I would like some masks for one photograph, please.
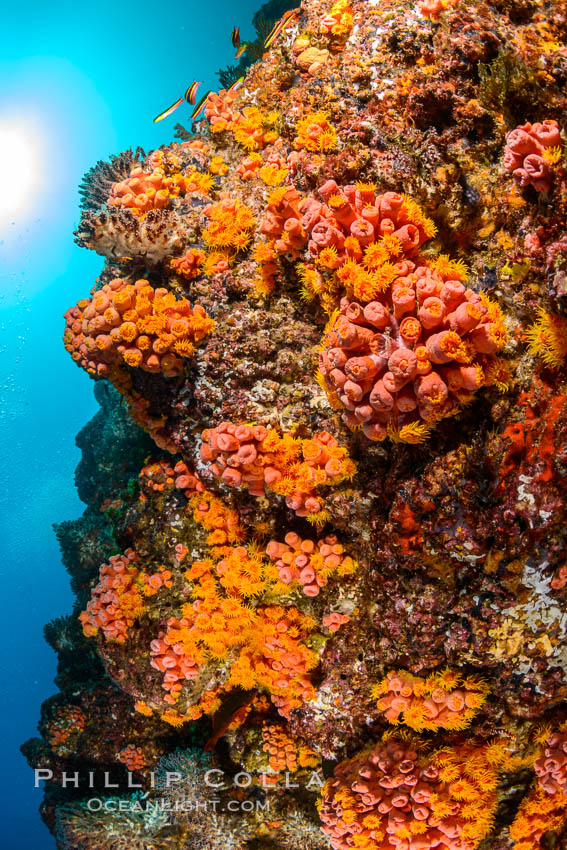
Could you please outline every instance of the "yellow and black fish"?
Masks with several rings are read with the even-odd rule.
[[[264,44],[264,48],[267,49],[271,46],[276,39],[290,22],[297,20],[299,13],[299,9],[287,11],[280,20],[273,28],[267,37]]]
[[[242,76],[239,78],[231,85],[227,91],[227,93],[230,93],[237,90],[241,85],[244,80],[244,76]]]
[[[184,97],[187,102],[191,105],[195,104],[196,97],[196,93],[198,88],[202,83],[202,81],[193,81],[187,89]]]
[[[196,104],[191,115],[191,119],[194,120],[196,119],[204,107],[207,101],[210,94],[211,94],[211,90],[208,90],[201,98]]]
[[[173,113],[183,102],[185,98],[182,97],[177,100],[169,107],[153,119],[153,123],[156,123],[164,119]]]

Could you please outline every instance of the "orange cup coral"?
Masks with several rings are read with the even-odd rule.
[[[466,271],[462,264],[441,255],[436,260],[420,261],[416,252],[436,229],[412,200],[392,192],[376,196],[372,185],[347,186],[341,193],[333,180],[319,189],[326,205],[310,199],[299,204],[303,212],[302,226],[309,234],[309,248],[321,271],[318,275],[302,269],[306,294],[319,295],[329,308],[342,291],[346,292],[325,331],[320,359],[320,381],[333,407],[344,409],[343,419],[352,427],[360,427],[371,440],[384,440],[387,436],[407,442],[421,442],[440,419],[455,414],[486,381],[486,372],[507,338],[500,307],[465,286]]]
[[[442,847],[446,850],[474,850],[491,827],[497,802],[498,768],[505,758],[505,749],[497,743],[478,746],[469,744],[424,755],[422,742],[399,740],[395,737],[389,737],[338,766],[322,790],[320,810],[323,832],[329,836],[334,850],[349,850],[356,847],[371,850],[389,850],[393,845],[400,850],[425,850],[432,847]]]
[[[514,842],[514,850],[538,850],[543,846],[541,840],[546,833],[561,829],[567,822],[567,736],[564,724],[560,731],[551,733],[543,742],[543,753],[534,764],[537,780],[535,785],[522,802],[514,820],[510,827],[510,836]]]
[[[341,576],[352,574],[358,565],[345,553],[344,548],[338,541],[336,535],[329,535],[318,541],[302,539],[294,531],[285,535],[285,544],[272,539],[267,545],[266,553],[276,564],[280,582],[289,587],[300,586],[304,595],[312,597],[317,596],[321,588],[326,586],[329,577],[336,573]]]
[[[335,130],[329,121],[327,113],[323,112],[318,112],[309,114],[298,122],[296,129],[297,134],[293,142],[294,148],[297,150],[303,149],[313,152],[319,151],[323,153],[329,152],[335,150],[337,146],[337,135]]]
[[[192,307],[186,299],[176,299],[174,294],[163,288],[155,289],[144,279],[132,284],[118,278],[105,285],[90,298],[80,302],[65,313],[66,327],[64,338],[65,348],[79,365],[91,374],[120,381],[120,370],[126,366],[154,373],[161,372],[167,377],[177,376],[183,372],[182,358],[192,357],[196,345],[213,330],[214,324],[199,304]]]
[[[318,433],[310,440],[299,440],[286,433],[282,437],[273,429],[267,429],[263,426],[239,425],[224,421],[214,429],[207,429],[202,433],[201,460],[210,463],[211,472],[232,487],[246,486],[251,494],[257,496],[264,495],[267,490],[285,496],[287,505],[299,516],[306,516],[309,520],[317,523],[326,521],[327,513],[323,509],[323,501],[316,493],[316,487],[335,484],[353,476],[356,469],[355,465],[348,457],[347,451],[327,432]]]
[[[320,757],[315,752],[287,733],[281,724],[265,723],[262,726],[263,751],[269,753],[269,767],[275,774],[283,771],[296,772],[299,768],[316,767],[320,762]]]
[[[142,749],[131,744],[118,753],[117,758],[120,761],[126,766],[129,771],[142,771],[147,765],[146,757]]]
[[[58,705],[48,723],[46,737],[53,752],[58,755],[62,756],[70,753],[72,749],[71,742],[74,737],[81,734],[85,728],[87,719],[84,713],[78,706],[70,705]]]
[[[426,679],[401,671],[392,672],[372,689],[372,696],[378,699],[378,707],[389,722],[395,724],[402,722],[416,731],[443,729],[459,730],[467,727],[485,701],[488,687],[474,677],[465,678],[448,670],[431,676]]]
[[[167,206],[172,198],[194,192],[208,194],[213,184],[212,175],[193,170],[184,175],[180,172],[167,173],[167,161],[163,151],[157,150],[149,158],[150,171],[146,171],[140,164],[131,169],[129,177],[122,181],[113,183],[107,203],[111,206],[129,209],[137,216],[143,215],[153,209],[162,209]]]
[[[210,124],[211,132],[216,133],[231,131],[236,142],[249,151],[257,151],[277,140],[278,134],[273,128],[279,116],[276,112],[262,113],[260,109],[254,106],[247,106],[240,112],[232,106],[239,95],[236,91],[222,90],[218,94],[210,93],[205,109],[205,115]]]
[[[128,630],[145,610],[142,594],[138,581],[139,572],[135,564],[139,556],[129,548],[124,554],[111,557],[108,564],[103,564],[100,569],[99,582],[93,590],[86,610],[80,614],[79,618],[83,626],[83,632],[87,637],[94,636],[101,628],[106,639],[122,643],[126,640]]]
[[[322,33],[330,36],[333,41],[339,45],[347,39],[353,27],[353,15],[349,0],[336,0],[328,14],[323,16],[320,27]]]
[[[554,151],[558,151],[561,156],[561,138],[557,122],[553,120],[546,121],[521,125],[507,134],[503,163],[506,170],[511,171],[521,187],[531,185],[539,192],[549,192],[552,182],[552,176],[549,163],[554,161]]]

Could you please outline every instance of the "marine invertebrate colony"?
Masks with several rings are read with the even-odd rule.
[[[210,471],[234,488],[245,484],[251,494],[258,496],[269,490],[286,497],[286,504],[299,516],[305,516],[315,522],[323,522],[326,518],[323,501],[315,492],[316,487],[337,484],[353,476],[356,468],[343,447],[339,446],[335,438],[327,432],[316,434],[312,439],[300,441],[287,435],[281,437],[273,430],[268,431],[264,426],[235,425],[224,421],[214,430],[207,429],[202,433],[201,460],[212,461]]]
[[[334,850],[352,847],[385,849],[394,846],[407,850],[439,846],[454,850],[474,850],[490,829],[497,798],[495,790],[499,777],[487,746],[476,749],[470,745],[462,750],[449,748],[427,756],[421,755],[413,744],[390,737],[369,751],[365,751],[335,768],[334,778],[328,780],[323,790],[321,813],[325,831],[330,837]]]
[[[294,11],[286,0],[268,0],[260,38],[225,89],[205,95],[193,126],[153,152],[129,151],[95,167],[85,180],[77,242],[105,258],[99,279],[65,315],[64,346],[94,384],[101,410],[77,439],[82,455],[76,480],[86,513],[56,530],[77,602],[74,613],[49,625],[45,635],[58,654],[57,693],[43,706],[38,736],[23,746],[30,765],[51,771],[41,812],[61,848],[206,848],[210,850],[435,850],[560,850],[567,836],[566,394],[567,172],[565,154],[567,8],[558,0],[461,3],[450,0],[306,0]],[[83,773],[78,788],[61,788],[58,775]],[[92,814],[88,800],[96,795],[108,808]],[[116,779],[117,791],[105,788],[104,774]]]
[[[356,570],[356,565],[349,556],[345,555],[344,548],[338,541],[336,535],[328,535],[316,543],[310,539],[303,540],[293,531],[285,536],[284,544],[274,540],[269,542],[266,551],[268,555],[276,564],[280,581],[287,585],[298,583],[302,585],[303,593],[308,596],[317,596],[321,588],[327,584],[328,576],[336,572],[340,575],[347,575]]]
[[[416,731],[422,731],[426,729],[462,729],[469,725],[486,698],[487,685],[473,677],[465,678],[448,670],[425,679],[412,676],[402,671],[390,673],[385,679],[373,688],[372,693],[378,700],[378,707],[385,712],[385,717],[392,723],[396,724],[401,721]]]
[[[323,387],[346,409],[344,419],[349,425],[361,427],[368,438],[382,440],[391,432],[407,442],[418,441],[440,419],[454,414],[484,382],[483,367],[504,344],[507,337],[500,308],[463,285],[467,273],[462,264],[441,256],[431,263],[420,263],[415,254],[424,241],[434,234],[434,226],[411,200],[393,192],[375,197],[372,186],[348,186],[341,194],[335,182],[329,181],[319,191],[328,204],[311,206],[303,221],[311,237],[309,248],[321,268],[337,269],[331,285],[338,293],[345,292],[338,311],[332,315],[323,339],[320,366]],[[322,281],[312,288],[324,291],[330,284]]]
[[[566,761],[567,739],[563,730],[546,736],[543,741],[543,753],[534,764],[537,780],[534,786],[523,801],[510,829],[510,835],[514,842],[514,850],[521,850],[541,846],[541,840],[545,834],[563,826],[567,820],[567,806]]]
[[[504,167],[511,172],[522,188],[530,184],[539,192],[548,192],[551,186],[551,179],[550,164],[560,158],[561,146],[560,130],[556,121],[547,119],[543,122],[527,123],[509,132],[506,137],[506,145],[504,153]]]
[[[99,628],[103,629],[105,637],[121,642],[125,640],[128,629],[143,611],[143,598],[137,583],[138,571],[132,563],[137,560],[137,554],[129,549],[123,556],[118,555],[111,557],[109,565],[103,564],[100,570],[100,581],[93,593],[93,597],[87,609],[80,617],[86,636],[95,635]]]
[[[76,362],[92,374],[105,377],[116,376],[124,365],[152,372],[163,372],[168,378],[179,374],[182,368],[182,357],[191,357],[195,351],[194,345],[203,339],[215,326],[200,305],[191,306],[185,299],[177,300],[173,294],[162,288],[156,290],[143,279],[132,285],[117,277],[98,291],[91,300],[85,300],[65,313],[67,322],[64,343]]]

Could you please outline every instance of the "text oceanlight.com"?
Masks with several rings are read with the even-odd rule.
[[[173,812],[195,813],[200,812],[216,813],[225,812],[238,812],[269,811],[270,805],[270,800],[230,800],[224,804],[220,799],[212,799],[196,801],[185,800],[173,801],[163,798],[146,799],[145,796],[138,799],[116,799],[92,798],[86,801],[87,808],[93,812]]]

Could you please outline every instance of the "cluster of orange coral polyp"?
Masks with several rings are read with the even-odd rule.
[[[548,794],[552,795],[557,793],[567,795],[567,732],[557,732],[550,735],[545,744],[543,755],[535,762],[534,769],[538,778],[538,785]]]
[[[209,205],[203,209],[203,213],[208,219],[206,228],[203,232],[203,239],[208,246],[221,249],[231,248],[237,251],[244,249],[250,241],[250,231],[254,227],[255,221],[252,210],[238,199],[234,199],[227,196],[222,198],[219,202]]]
[[[330,35],[340,39],[346,39],[352,29],[353,21],[352,9],[349,4],[348,0],[338,0],[333,5],[329,13],[323,16],[320,27],[322,33]]]
[[[422,0],[418,5],[418,10],[423,16],[436,23],[439,21],[441,13],[452,7],[456,4],[457,0]]]
[[[241,541],[244,536],[239,524],[238,512],[229,509],[212,493],[202,490],[202,484],[198,489],[199,494],[191,498],[190,505],[193,509],[193,519],[208,531],[207,544],[212,547],[223,546],[227,544]]]
[[[208,193],[211,183],[210,175],[195,171],[190,171],[186,174],[176,171],[171,174],[166,174],[167,158],[163,151],[157,149],[148,157],[146,164],[151,170],[145,171],[139,164],[130,171],[130,176],[123,181],[112,184],[108,205],[130,209],[136,215],[143,215],[150,210],[164,208],[172,198],[192,192]]]
[[[161,209],[167,205],[172,194],[179,195],[179,189],[173,178],[166,175],[162,167],[156,167],[150,172],[145,172],[142,166],[137,166],[131,170],[130,177],[123,181],[112,184],[111,193],[108,200],[108,205],[129,208],[135,213],[142,213],[154,209]]]
[[[123,763],[130,772],[143,770],[147,765],[147,761],[144,753],[141,748],[131,744],[118,753],[117,759]]]
[[[392,850],[428,850],[433,847],[448,850],[473,850],[489,829],[498,798],[494,791],[499,779],[485,759],[484,749],[466,745],[458,749],[441,751],[440,756],[420,756],[413,744],[394,738],[388,738],[371,750],[366,750],[335,768],[334,775],[323,788],[320,815],[323,825],[322,830],[330,837],[333,850]]]
[[[337,632],[339,628],[350,621],[350,617],[348,615],[337,612],[331,612],[331,613],[323,616],[322,621],[323,626],[327,627],[331,633]]]
[[[292,709],[300,706],[304,700],[313,698],[313,687],[307,674],[317,659],[300,639],[304,634],[302,627],[303,616],[297,609],[273,607],[254,609],[243,606],[237,596],[220,597],[213,589],[214,579],[201,581],[199,592],[206,597],[184,606],[182,619],[169,618],[167,631],[151,642],[152,667],[164,673],[163,689],[169,691],[163,699],[174,705],[179,698],[184,680],[196,679],[209,659],[225,658],[231,652],[236,654],[229,673],[229,686],[249,689],[260,687],[268,691],[281,714],[287,717]],[[208,562],[197,562],[192,567],[205,568]]]
[[[48,725],[47,735],[47,739],[54,753],[66,751],[64,745],[73,734],[80,733],[84,730],[86,723],[86,716],[79,707],[70,705],[58,706]]]
[[[392,192],[377,195],[372,187],[348,185],[340,189],[334,180],[329,180],[318,190],[323,202],[310,197],[303,200],[300,206],[302,214],[302,225],[309,236],[309,250],[316,257],[324,248],[336,248],[339,264],[345,262],[353,252],[352,240],[344,245],[349,236],[357,240],[361,258],[365,248],[385,237],[395,237],[399,242],[400,253],[406,258],[415,256],[419,248],[432,234],[428,229],[426,217],[418,214],[418,207],[410,204],[399,194]],[[370,269],[374,265],[366,260]],[[354,245],[354,254],[358,249]]]
[[[173,467],[166,459],[148,464],[139,472],[140,486],[143,490],[154,492],[164,492],[166,488],[183,490],[188,499],[197,493],[203,492],[204,487],[197,477],[189,468],[185,462],[179,461]]]
[[[189,498],[196,493],[203,492],[204,487],[197,477],[183,461],[179,461],[174,468],[174,472],[176,476],[175,481],[175,488],[183,490],[185,495]]]
[[[223,422],[214,429],[205,429],[202,433],[202,444],[200,450],[201,460],[211,464],[209,468],[214,475],[221,478],[225,483],[235,487],[245,485],[253,496],[265,495],[265,487],[282,477],[277,466],[268,466],[262,449],[264,441],[268,435],[268,430],[263,426],[237,425],[229,422]]]
[[[282,187],[273,191],[260,225],[260,231],[271,240],[271,246],[278,255],[288,255],[293,258],[297,258],[301,250],[305,245],[307,240],[306,232],[302,223],[303,217],[302,210],[306,208],[308,200],[301,200],[301,196],[294,187]]]
[[[246,486],[253,496],[263,496],[268,489],[286,497],[286,504],[299,516],[317,515],[323,508],[323,501],[315,492],[316,486],[336,484],[353,474],[355,465],[348,459],[346,452],[328,432],[317,433],[311,440],[297,440],[286,434],[281,437],[272,429],[267,429],[263,426],[239,425],[224,421],[214,429],[205,429],[202,434],[201,459],[209,463],[211,472],[232,487]]]
[[[174,469],[165,459],[158,462],[150,463],[143,467],[139,474],[140,484],[141,488],[156,492],[163,492],[168,485],[171,486],[174,484]]]
[[[337,140],[336,132],[328,120],[327,114],[323,112],[318,112],[309,114],[298,122],[296,129],[297,135],[293,141],[293,145],[296,150],[306,149],[311,152],[321,151],[322,152],[327,152],[335,149]]]
[[[201,272],[201,268],[205,260],[206,255],[204,251],[200,249],[192,249],[187,250],[181,257],[172,259],[170,264],[173,270],[187,279],[194,279],[200,276]]]
[[[206,105],[204,113],[210,125],[212,132],[221,132],[230,128],[240,115],[237,109],[233,109],[233,105],[238,96],[237,92],[226,90],[222,90],[218,93],[210,92]]]
[[[263,165],[263,161],[260,154],[256,153],[252,153],[242,161],[234,172],[239,175],[240,179],[246,181],[252,179],[256,176]]]
[[[509,834],[513,842],[513,850],[544,850],[541,841],[544,834],[562,829],[567,820],[567,796],[563,794],[549,795],[539,787],[532,790],[524,799],[521,804],[516,816],[509,829]]]
[[[172,705],[178,702],[185,681],[197,679],[210,661],[218,668],[221,660],[225,662],[225,679],[220,687],[224,690],[239,687],[246,689],[262,688],[269,692],[280,713],[286,716],[314,693],[308,674],[316,662],[316,656],[302,641],[315,627],[314,621],[294,608],[273,607],[255,608],[253,600],[270,588],[277,579],[276,569],[264,560],[256,547],[230,546],[243,538],[236,512],[228,509],[210,492],[204,491],[191,496],[189,504],[196,522],[207,530],[211,557],[201,561],[194,561],[184,576],[193,584],[192,595],[195,601],[184,605],[181,618],[170,617],[166,627],[150,645],[152,666],[164,674],[162,686],[167,693],[163,699]],[[212,700],[210,706],[199,703],[190,708],[191,717],[198,718],[204,711],[215,710],[216,701]],[[176,549],[178,560],[183,560],[188,550],[179,543]]]
[[[283,717],[289,718],[292,710],[301,707],[304,701],[313,699],[315,692],[307,672],[316,664],[316,656],[299,638],[305,636],[306,630],[302,625],[302,615],[297,609],[289,608],[268,607],[258,610],[263,643],[259,656],[253,663],[254,674],[259,685],[270,693],[274,704]]]
[[[198,678],[199,672],[196,659],[184,654],[182,645],[178,643],[171,644],[169,640],[169,629],[184,629],[190,627],[190,622],[186,617],[181,620],[170,618],[167,632],[160,632],[159,637],[151,642],[150,647],[152,657],[150,662],[153,667],[164,674],[163,689],[169,691],[163,699],[173,705],[177,700],[182,687],[182,681]]]
[[[266,158],[263,166],[260,171],[259,176],[266,185],[271,186],[276,186],[283,182],[287,176],[289,172],[285,158],[278,151],[272,151]]]
[[[142,579],[142,589],[145,596],[154,596],[162,587],[171,588],[172,586],[172,573],[164,567],[161,567],[158,571],[149,575],[144,575]]]
[[[101,628],[106,639],[121,643],[125,641],[129,629],[144,610],[143,600],[138,582],[139,572],[135,565],[138,557],[134,550],[128,549],[121,555],[112,556],[107,564],[102,565],[99,572],[99,582],[93,590],[86,610],[80,614],[79,618],[83,626],[83,632],[87,637],[94,636]]]
[[[205,116],[209,122],[211,132],[216,133],[226,131],[231,131],[236,141],[249,151],[256,151],[260,150],[277,139],[277,132],[263,125],[273,123],[274,114],[265,116],[256,106],[245,106],[241,112],[233,107],[234,102],[238,95],[236,92],[221,90],[218,94],[210,93],[205,109]]]
[[[260,154],[256,152],[252,153],[242,161],[234,172],[239,175],[242,180],[247,181],[258,175],[266,185],[273,186],[279,185],[287,177],[288,171],[286,163],[281,154],[276,151],[271,151],[264,161]]]
[[[323,340],[320,367],[327,389],[337,397],[345,411],[343,418],[351,426],[362,426],[366,436],[374,440],[385,439],[389,427],[396,431],[415,422],[433,425],[470,398],[483,382],[483,372],[477,355],[495,353],[498,343],[492,336],[486,309],[479,296],[455,280],[446,280],[437,272],[405,260],[397,265],[397,277],[390,291],[367,303],[343,298],[340,309]]]
[[[514,850],[538,850],[542,847],[541,840],[545,833],[561,829],[567,821],[567,735],[564,724],[562,731],[551,733],[545,742],[543,753],[534,764],[537,780],[536,784],[522,802],[514,820],[510,827],[510,836],[514,842]]]
[[[269,753],[269,767],[276,773],[284,771],[296,772],[301,767],[315,766],[320,760],[316,753],[306,746],[298,744],[297,740],[288,734],[280,724],[264,723],[262,727],[263,751]]]
[[[176,299],[174,294],[163,288],[153,289],[146,280],[139,280],[133,285],[118,277],[104,286],[89,299],[83,300],[66,312],[65,348],[77,363],[89,373],[115,380],[122,366],[138,367],[148,372],[162,373],[167,377],[177,376],[183,372],[183,357],[192,357],[195,345],[212,331],[214,324],[199,304],[192,307],[186,299]]]
[[[303,217],[303,226],[310,233],[309,251],[333,269],[347,294],[341,301],[339,314],[333,316],[323,341],[320,368],[327,391],[345,411],[343,419],[353,427],[361,426],[369,439],[385,439],[389,428],[396,432],[414,423],[432,425],[455,410],[483,384],[483,371],[478,359],[495,353],[501,345],[501,329],[492,323],[490,312],[479,295],[463,285],[458,264],[420,263],[411,259],[432,231],[417,205],[392,192],[375,197],[374,190],[347,186],[341,194],[332,180],[319,191],[328,201],[327,206],[309,198],[310,209]]]
[[[397,723],[402,719],[404,723],[417,731],[434,730],[441,728],[453,730],[462,729],[468,725],[486,699],[486,686],[473,680],[465,680],[461,682],[461,677],[457,675],[453,676],[453,681],[446,682],[441,674],[425,679],[402,671],[398,672],[392,671],[373,691],[374,696],[380,694],[377,704],[390,722]]]
[[[322,588],[328,583],[328,576],[343,567],[347,571],[352,572],[355,566],[353,560],[345,554],[344,548],[338,541],[336,535],[329,535],[318,541],[302,539],[294,532],[289,532],[284,539],[284,544],[272,539],[267,545],[266,553],[276,564],[280,581],[289,586],[300,585],[304,594],[311,597],[317,596]]]
[[[552,183],[552,176],[549,166],[544,157],[545,151],[550,148],[560,148],[561,140],[559,128],[556,120],[546,120],[532,124],[528,123],[519,126],[507,134],[503,163],[505,168],[511,172],[521,187],[531,185],[539,192],[548,192]]]
[[[507,341],[503,318],[498,307],[463,284],[466,272],[463,264],[443,256],[430,261],[420,260],[418,250],[435,232],[435,226],[412,199],[393,192],[377,195],[372,184],[347,185],[341,189],[330,179],[319,189],[320,201],[312,197],[302,198],[292,186],[273,190],[259,228],[270,241],[258,245],[253,256],[260,266],[261,278],[256,285],[260,292],[270,292],[273,286],[274,261],[279,254],[296,259],[306,247],[317,268],[304,265],[300,273],[307,297],[319,296],[332,317],[322,343],[320,362],[321,382],[335,408],[344,408],[344,420],[352,427],[362,427],[369,439],[380,440],[404,430],[399,438],[409,442],[422,440],[429,429],[441,419],[455,413],[487,379],[482,368],[494,364],[494,355]]]
[[[259,276],[254,283],[258,294],[267,295],[273,291],[275,284],[275,275],[278,270],[277,257],[272,243],[262,242],[257,244],[252,256],[259,266]]]

